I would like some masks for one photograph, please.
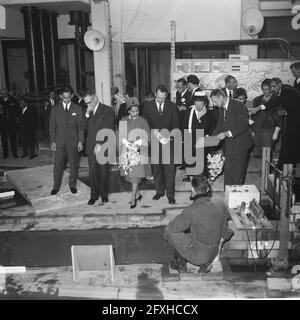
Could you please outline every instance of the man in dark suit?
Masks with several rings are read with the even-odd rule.
[[[224,185],[240,185],[244,184],[247,167],[248,158],[249,154],[249,150],[253,144],[252,138],[248,124],[248,115],[244,106],[240,101],[226,97],[223,91],[218,89],[216,89],[211,91],[211,98],[215,105],[221,109],[218,122],[213,134],[214,135],[218,135],[219,140],[224,140],[225,165],[224,168]]]
[[[225,87],[224,87],[221,89],[224,93],[226,97],[232,98],[236,98],[236,95],[237,81],[235,77],[231,75],[227,75],[224,80],[225,82]]]
[[[192,104],[191,99],[191,93],[187,88],[187,81],[183,78],[181,78],[177,80],[176,102],[176,103],[178,110],[180,123],[183,121],[185,112],[190,105]]]
[[[175,170],[173,149],[174,149],[173,141],[169,138],[164,137],[159,134],[155,136],[159,141],[159,164],[153,164],[154,182],[156,190],[156,195],[152,198],[156,200],[160,199],[166,193],[170,204],[175,204]],[[166,129],[170,132],[174,129],[179,129],[179,119],[176,104],[166,99],[167,95],[167,91],[165,85],[161,85],[157,87],[155,94],[155,100],[147,102],[145,104],[143,112],[143,116],[148,122],[151,129],[158,130]],[[162,144],[170,144],[170,164],[162,164]]]
[[[275,98],[270,100],[264,104],[252,109],[252,114],[254,114],[260,110],[270,109],[280,105],[287,111],[285,128],[282,133],[282,139],[279,158],[279,164],[295,164],[300,163],[300,141],[299,137],[300,119],[300,92],[296,89],[290,86],[283,85],[281,80],[278,78],[273,78],[271,82],[271,90],[278,95]]]
[[[51,111],[55,104],[59,103],[59,99],[56,95],[56,94],[55,90],[51,90],[50,92],[49,90],[48,96],[45,102],[45,104],[43,112],[42,111],[44,127],[48,136],[50,135],[49,130],[49,124]]]
[[[62,89],[61,96],[61,101],[52,108],[50,118],[50,138],[51,148],[54,153],[54,181],[53,190],[51,191],[51,195],[56,195],[60,188],[66,161],[67,159],[71,167],[70,168],[69,186],[72,193],[76,193],[77,191],[76,187],[78,174],[79,154],[83,149],[83,145],[84,137],[83,132],[80,128],[80,123],[82,119],[82,114],[81,107],[71,101],[73,92],[72,87],[67,86]]]
[[[20,121],[20,129],[22,145],[22,149],[23,153],[21,158],[27,157],[29,154],[30,160],[37,156],[35,153],[36,137],[36,133],[38,121],[37,118],[37,113],[34,107],[30,106],[26,100],[26,98],[21,98],[19,101],[20,106],[22,111]]]
[[[188,90],[189,90],[191,94],[191,98],[188,106],[192,105],[192,100],[195,92],[200,91],[201,91],[200,87],[199,86],[199,78],[195,75],[189,75],[187,78],[187,82]]]
[[[82,130],[87,131],[86,150],[88,158],[89,170],[89,178],[91,190],[91,196],[88,202],[88,205],[93,205],[99,197],[100,194],[103,203],[108,202],[109,174],[109,163],[101,164],[97,161],[97,154],[100,154],[101,145],[107,141],[107,137],[102,141],[97,141],[97,134],[100,130],[107,129],[114,130],[115,120],[114,113],[112,107],[100,103],[100,102],[94,91],[88,90],[83,98],[87,106],[87,110],[82,120],[81,125]],[[107,153],[103,155],[107,156]]]
[[[294,88],[296,88],[299,92],[300,90],[300,61],[296,62],[295,62],[290,65],[290,68],[292,73],[295,78],[294,84]]]
[[[11,146],[11,150],[14,158],[18,158],[17,151],[17,132],[21,113],[21,109],[16,99],[10,96],[7,89],[3,88],[0,92],[0,131],[2,144],[3,154],[3,159],[6,159],[8,156],[8,138],[9,136]]]

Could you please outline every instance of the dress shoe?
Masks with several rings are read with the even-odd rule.
[[[56,195],[57,194],[59,190],[55,189],[54,188],[51,192],[51,195]]]
[[[23,158],[24,158],[28,156],[28,154],[24,154],[20,157]]]
[[[70,190],[73,194],[77,193],[77,189],[75,188],[70,188]]]
[[[183,165],[178,168],[180,170],[185,170],[185,165]]]
[[[16,160],[18,157],[18,155],[13,155],[13,156]]]
[[[5,155],[1,158],[4,159],[8,158],[8,155]]]
[[[91,199],[93,198],[89,199],[88,204],[89,205],[93,205],[96,201],[96,199]]]
[[[188,177],[187,177],[182,180],[185,182],[190,182],[190,178]]]
[[[142,197],[142,195],[141,193],[137,199],[136,197],[136,201],[141,201]],[[129,201],[129,204],[131,204],[131,201]]]
[[[30,159],[32,159],[36,157],[38,156],[35,154],[33,155],[32,156],[31,154]]]
[[[131,203],[130,208],[131,209],[132,209],[136,207],[137,200],[136,202],[136,199],[133,206]]]
[[[159,200],[162,196],[163,198],[163,195],[157,194],[153,197],[153,200]]]
[[[175,200],[174,197],[170,197],[169,199],[168,197],[169,204],[175,204]]]
[[[108,198],[109,197],[102,197],[102,203],[107,203],[109,201]]]

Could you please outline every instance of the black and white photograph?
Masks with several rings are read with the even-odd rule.
[[[201,315],[201,302],[209,300],[300,300],[300,0],[0,0],[0,302],[27,300],[77,300],[97,301],[97,319],[103,317],[124,319],[147,315]],[[173,310],[166,305],[173,300]],[[147,305],[137,304],[146,299]]]

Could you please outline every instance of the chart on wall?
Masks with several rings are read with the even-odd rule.
[[[261,82],[266,78],[278,77],[286,84],[293,85],[294,79],[290,69],[291,60],[275,60],[271,59],[265,60],[254,60],[244,59],[234,60],[230,59],[218,60],[213,59],[201,60],[185,60],[177,59],[175,62],[172,80],[171,96],[173,100],[176,95],[176,79],[185,78],[190,74],[195,74],[200,80],[200,86],[202,90],[209,91],[216,88],[221,88],[225,85],[224,81],[225,77],[229,74],[233,75],[238,81],[238,87],[242,87],[246,89],[248,94],[248,100],[252,100],[257,96],[261,94]]]

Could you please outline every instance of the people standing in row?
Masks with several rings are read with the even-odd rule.
[[[72,193],[76,193],[77,191],[76,187],[78,174],[79,154],[83,149],[84,135],[80,127],[80,123],[82,119],[82,112],[81,107],[71,101],[73,93],[72,87],[67,86],[61,89],[61,101],[54,106],[51,110],[49,128],[50,126],[50,138],[51,148],[54,153],[54,181],[53,188],[51,192],[51,196],[57,194],[60,188],[66,163],[66,160],[68,160],[70,167],[69,186]]]
[[[215,117],[212,111],[208,109],[209,101],[205,92],[203,91],[196,91],[192,99],[193,105],[186,111],[184,119],[182,123],[182,134],[184,137],[184,131],[187,130],[188,132],[187,138],[191,139],[192,156],[196,158],[196,147],[195,147],[197,140],[197,130],[202,129],[204,136],[208,136],[212,135],[216,125]],[[205,147],[203,157],[204,155],[204,167],[202,172],[195,173],[196,176],[203,173],[207,176],[207,155],[210,150]],[[195,167],[195,163],[191,164],[185,164],[186,167]],[[188,175],[187,178],[184,178],[183,181],[190,181],[190,177]],[[185,152],[183,149],[183,155]]]
[[[278,136],[280,129],[280,118],[278,112],[280,107],[279,106],[276,108],[268,110],[260,111],[256,114],[252,116],[254,123],[252,126],[252,130],[254,131],[254,143],[253,156],[258,157],[262,157],[262,153],[263,147],[268,147],[272,150],[274,145],[274,141],[278,140]],[[271,79],[264,79],[261,84],[262,95],[255,97],[253,101],[253,109],[275,98],[276,94],[271,90]]]
[[[88,89],[85,93],[84,100],[87,106],[87,110],[81,122],[80,127],[82,130],[87,131],[86,150],[88,158],[89,172],[89,180],[91,191],[91,195],[87,205],[93,205],[100,195],[103,203],[108,202],[109,182],[109,162],[102,164],[97,161],[97,154],[99,154],[101,149],[101,145],[107,141],[107,139],[100,141],[97,140],[97,134],[99,130],[106,129],[114,130],[115,126],[115,119],[113,109],[109,106],[102,104],[94,91]],[[107,156],[107,149],[104,155]]]
[[[300,125],[300,110],[299,106],[300,98],[300,93],[297,89],[287,85],[283,85],[281,79],[277,78],[273,78],[271,82],[271,90],[277,94],[277,96],[263,103],[257,107],[252,109],[252,113],[254,114],[262,110],[269,110],[276,107],[281,105],[285,109],[287,113],[286,118],[286,124],[281,136],[281,145],[279,159],[279,165],[288,164],[295,164],[300,162],[300,139],[298,138],[299,134],[298,133]]]
[[[9,156],[8,147],[8,139],[9,137],[11,148],[12,154],[14,158],[18,158],[17,147],[17,132],[21,114],[21,110],[18,101],[14,98],[10,96],[8,90],[4,88],[0,90],[0,130],[2,146],[3,154],[3,159],[5,159]]]
[[[22,110],[20,120],[20,128],[21,138],[22,150],[22,154],[21,158],[28,157],[28,155],[31,160],[37,156],[35,153],[36,139],[36,131],[38,128],[38,121],[37,116],[38,118],[37,112],[34,107],[30,106],[27,101],[26,97],[19,99],[19,104]]]
[[[224,140],[224,152],[225,156],[224,175],[224,185],[240,185],[244,184],[248,161],[249,151],[253,144],[252,136],[249,129],[248,120],[248,114],[244,106],[240,101],[226,97],[223,91],[219,89],[214,89],[211,93],[211,98],[215,105],[222,109],[213,135],[217,135],[220,140]]]
[[[156,193],[152,200],[158,200],[166,194],[170,204],[175,204],[175,176],[174,151],[174,143],[173,138],[164,137],[159,135],[155,135],[159,141],[159,159],[159,164],[153,164],[153,171]],[[167,95],[167,89],[163,84],[157,87],[155,94],[155,100],[145,103],[143,112],[143,116],[148,122],[150,129],[157,130],[167,129],[170,133],[174,129],[180,129],[178,114],[176,104],[166,99]],[[170,164],[163,164],[162,159],[162,144],[169,144],[170,148]]]
[[[124,138],[130,143],[136,143],[136,150],[140,152],[141,161],[138,165],[133,167],[132,170],[127,173],[123,170],[121,170],[121,176],[124,176],[127,181],[131,183],[132,187],[132,195],[130,203],[130,208],[132,209],[136,207],[136,203],[142,199],[142,195],[140,192],[139,184],[140,184],[142,178],[145,178],[151,175],[151,168],[148,157],[148,147],[150,143],[150,136],[151,138],[150,128],[148,122],[144,118],[139,115],[139,107],[133,100],[127,108],[129,115],[121,119],[119,126],[120,133],[120,137]],[[124,154],[127,150],[127,146],[119,140],[120,148],[120,154]],[[127,133],[122,131],[127,130]]]
[[[300,61],[296,62],[295,62],[290,65],[290,68],[292,73],[295,78],[294,83],[294,88],[295,88],[300,91]]]

